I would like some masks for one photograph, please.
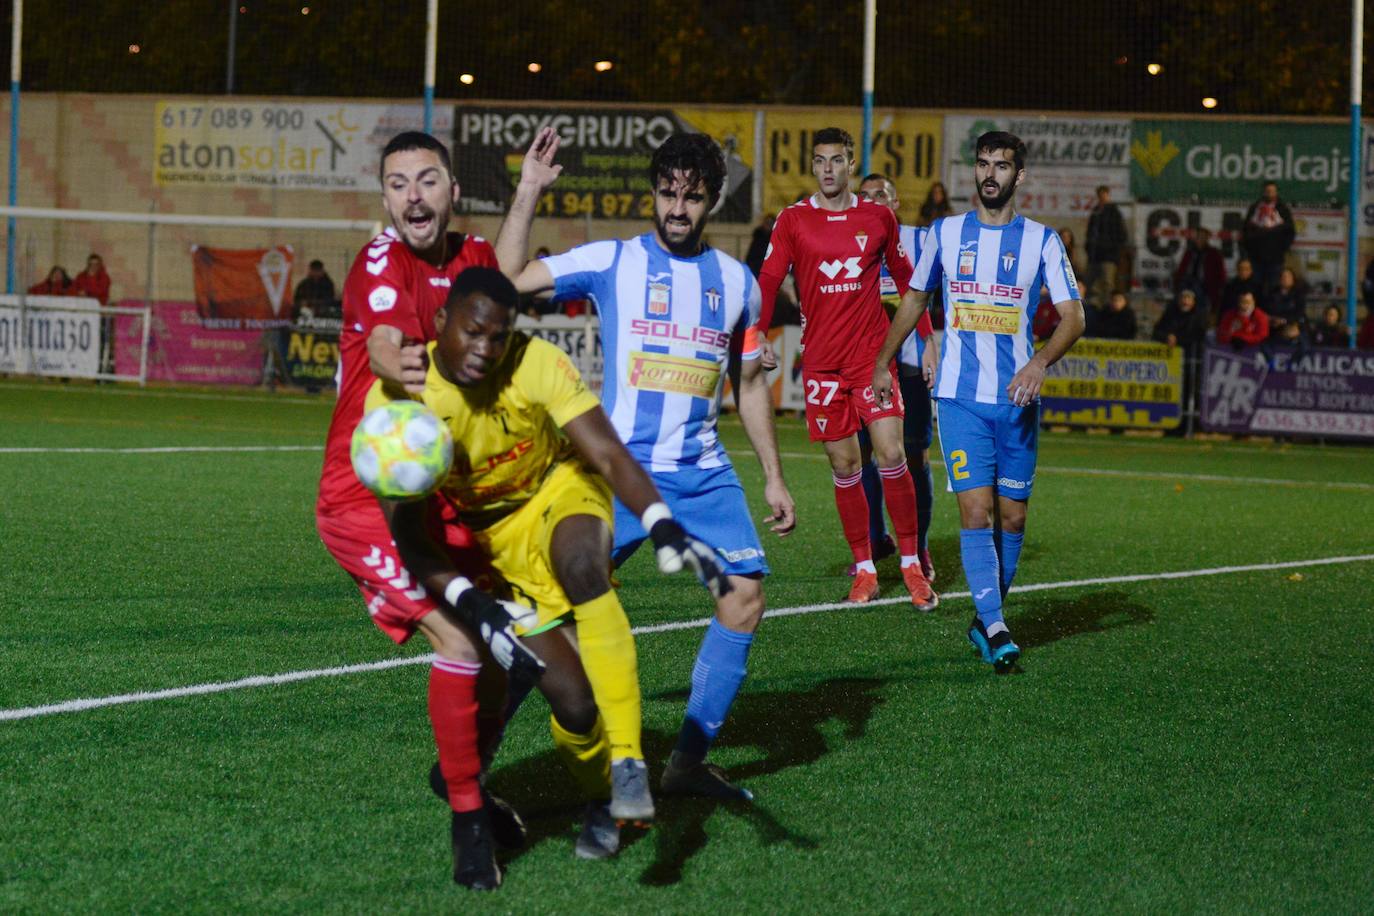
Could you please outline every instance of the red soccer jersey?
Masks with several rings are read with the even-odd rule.
[[[778,216],[759,278],[763,302],[759,328],[768,328],[777,290],[789,270],[793,272],[803,316],[804,363],[809,370],[837,370],[873,362],[890,325],[881,303],[881,267],[884,263],[900,291],[908,287],[913,267],[901,248],[898,222],[889,208],[851,194],[849,208],[838,212],[821,208],[817,195],[788,207]],[[930,334],[929,319],[923,317],[917,329],[923,338]]]
[[[374,496],[361,485],[352,468],[350,457],[351,437],[361,417],[366,394],[375,379],[370,367],[366,343],[373,328],[384,324],[399,329],[408,340],[428,342],[435,339],[434,316],[447,297],[453,278],[471,266],[499,267],[493,247],[480,237],[449,233],[450,260],[439,269],[418,258],[390,226],[359,252],[345,281],[342,300],[343,320],[340,343],[339,392],[328,433],[316,512],[327,513],[374,501]]]

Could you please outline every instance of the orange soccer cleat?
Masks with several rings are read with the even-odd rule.
[[[851,588],[846,601],[850,603],[866,603],[875,599],[879,593],[879,587],[876,573],[865,570],[857,570],[852,582]]]
[[[925,612],[933,611],[938,605],[939,599],[923,572],[918,562],[902,569],[903,579],[910,594],[913,605],[919,610]]]

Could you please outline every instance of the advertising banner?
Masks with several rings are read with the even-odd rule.
[[[340,357],[339,348],[342,319],[320,318],[301,318],[290,327],[276,330],[286,383],[311,389],[334,386]]]
[[[1336,209],[1347,200],[1350,175],[1348,128],[1337,124],[1307,124],[1286,122],[1136,119],[1134,125],[1131,152],[1131,191],[1138,201],[1186,201],[1248,205],[1259,197],[1262,184],[1267,181],[1277,182],[1282,199],[1291,205]]]
[[[423,129],[423,105],[269,102],[234,102],[221,99],[159,101],[155,108],[154,143],[154,181],[161,187],[249,187],[331,191],[379,191],[379,153],[391,137],[400,131]],[[448,110],[435,109],[433,133],[448,144],[453,131]]]
[[[651,155],[668,136],[681,131],[707,133],[720,143],[726,155],[727,176],[723,203],[712,219],[728,222],[752,222],[754,119],[753,110],[645,109],[602,106],[570,109],[566,107],[459,105],[453,110],[454,142],[463,152],[458,178],[463,189],[458,212],[478,214],[504,214],[517,182],[524,153],[542,126],[552,126],[561,138],[557,161],[565,167],[556,184],[541,197],[535,214],[542,216],[611,219],[648,219],[654,214],[647,172]]]
[[[0,373],[32,374],[64,377],[95,378],[100,373],[101,317],[98,311],[99,303],[93,299],[58,296],[24,296],[0,295]]]
[[[601,392],[604,366],[598,319],[593,315],[575,317],[558,315],[544,316],[536,319],[525,315],[519,315],[515,327],[533,337],[538,337],[553,343],[569,355],[588,388],[599,396]]]
[[[1246,206],[1229,206],[1136,203],[1132,237],[1138,241],[1135,251],[1135,278],[1140,287],[1149,293],[1167,296],[1171,293],[1173,272],[1177,269],[1191,232],[1204,227],[1212,232],[1212,245],[1220,250],[1226,263],[1227,278],[1234,276],[1236,264],[1241,257],[1240,242]],[[1297,236],[1289,256],[1312,293],[1319,296],[1344,296],[1345,285],[1346,219],[1343,211],[1294,207]]]
[[[197,384],[226,384],[255,385],[263,382],[263,330],[206,326],[193,302],[153,302],[149,335],[148,378],[152,380]],[[142,321],[140,316],[120,315],[116,319],[116,372],[121,375],[138,375]],[[143,305],[143,300],[131,300],[120,305]]]
[[[294,256],[290,245],[266,249],[236,250],[217,249],[193,245],[191,249],[197,310],[209,327],[232,328],[257,328],[280,327],[290,324],[289,291]]]
[[[1337,349],[1276,350],[1268,356],[1259,348],[1237,352],[1227,348],[1209,347],[1204,356],[1201,424],[1207,430],[1238,434],[1299,435],[1374,440],[1374,353]]]
[[[1053,116],[1029,117],[946,116],[944,126],[945,163],[944,180],[956,213],[969,208],[976,192],[973,171],[976,138],[987,131],[1000,130],[1015,134],[1027,144],[1026,179],[1016,193],[1016,208],[1032,218],[1085,216],[1096,202],[1095,188],[1104,184],[1111,189],[1113,201],[1121,202],[1130,199],[1131,120]]]
[[[900,203],[899,222],[913,224],[932,183],[939,179],[943,125],[941,116],[880,109],[874,112],[873,158],[869,170],[887,176],[894,183]],[[827,110],[766,112],[764,118],[764,211],[774,213],[816,192],[817,184],[812,172],[812,137],[817,130],[830,126],[843,128],[861,143],[861,116],[854,108]],[[855,174],[851,186],[856,192],[861,175]],[[856,160],[861,154],[856,147]]]
[[[1146,429],[1172,429],[1179,425],[1182,415],[1182,350],[1161,344],[1133,341],[1080,339],[1068,354],[1047,371],[1041,393],[1042,423]]]

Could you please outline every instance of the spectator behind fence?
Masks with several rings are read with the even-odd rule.
[[[1033,317],[1032,328],[1035,341],[1041,341],[1049,339],[1060,322],[1061,318],[1057,309],[1055,309],[1047,287],[1042,286],[1036,312]]]
[[[942,182],[936,181],[931,186],[919,210],[918,226],[930,226],[936,219],[953,214],[952,206],[948,198],[946,189]]]
[[[1190,288],[1202,299],[1203,311],[1219,312],[1226,282],[1226,271],[1224,259],[1220,251],[1211,245],[1211,233],[1208,229],[1200,227],[1191,233],[1174,276],[1174,288],[1176,292]]]
[[[108,304],[110,288],[110,278],[104,267],[103,260],[100,255],[93,253],[88,256],[85,270],[78,274],[72,283],[70,294],[95,299],[103,306]]]
[[[1294,327],[1300,335],[1306,326],[1306,295],[1305,284],[1299,281],[1292,269],[1284,268],[1280,273],[1277,285],[1268,291],[1263,301],[1263,309],[1269,317],[1271,338],[1290,340],[1295,338]]]
[[[335,286],[320,260],[312,260],[308,266],[307,276],[300,281],[295,290],[293,298],[294,312],[298,317],[339,317],[340,313],[335,295]]]
[[[28,293],[32,295],[39,295],[62,296],[71,294],[71,281],[64,269],[60,266],[54,265],[48,276],[44,281],[29,287]]]
[[[1085,243],[1088,268],[1083,288],[1091,296],[1093,305],[1101,307],[1116,287],[1118,265],[1127,240],[1125,224],[1119,208],[1110,199],[1110,188],[1103,184],[1096,189],[1097,201],[1089,216]]]
[[[1136,337],[1137,325],[1137,318],[1125,293],[1120,291],[1115,291],[1111,295],[1105,308],[1093,310],[1089,319],[1088,336],[1102,339],[1131,340]]]
[[[1058,232],[1067,257],[1076,277],[1084,276],[1085,272],[1085,266],[1082,253],[1076,246],[1076,238],[1071,228],[1061,227]]]
[[[1357,335],[1356,343],[1358,348],[1362,350],[1374,350],[1374,309],[1368,309],[1366,318]]]
[[[1269,335],[1269,324],[1268,317],[1263,310],[1258,307],[1256,297],[1252,292],[1247,291],[1240,293],[1236,308],[1223,313],[1217,329],[1217,340],[1219,344],[1228,345],[1237,350],[1252,346],[1257,346],[1265,342]]]
[[[1349,331],[1343,321],[1341,310],[1337,305],[1328,305],[1323,311],[1321,320],[1312,327],[1310,336],[1313,345],[1318,347],[1337,348],[1348,348],[1350,340]]]
[[[1219,320],[1221,315],[1238,309],[1240,295],[1247,292],[1253,295],[1257,304],[1262,300],[1263,288],[1254,273],[1252,262],[1247,259],[1242,259],[1238,262],[1236,276],[1226,283],[1220,303],[1211,303],[1211,311]]]
[[[1279,198],[1278,185],[1271,181],[1263,184],[1261,197],[1251,205],[1245,216],[1242,231],[1242,246],[1246,255],[1252,262],[1262,288],[1266,290],[1277,285],[1286,255],[1292,245],[1295,235],[1295,225],[1290,208]]]
[[[1366,269],[1361,285],[1366,308],[1374,312],[1374,258],[1368,262]]]
[[[1179,291],[1174,300],[1166,308],[1154,327],[1152,336],[1155,341],[1184,349],[1185,358],[1190,359],[1198,355],[1205,340],[1208,324],[1206,311],[1199,306],[1197,294],[1191,289],[1186,288]]]
[[[760,271],[767,252],[775,217],[773,213],[765,213],[759,225],[752,231],[750,243],[744,260],[746,265],[757,278]]]

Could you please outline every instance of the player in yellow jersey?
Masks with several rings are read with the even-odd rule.
[[[618,850],[618,821],[649,821],[654,813],[640,741],[640,702],[636,657],[629,622],[609,581],[613,491],[640,519],[656,545],[660,568],[669,573],[688,566],[717,595],[730,590],[710,547],[688,536],[672,517],[648,476],[625,448],[569,358],[554,345],[513,330],[518,297],[514,285],[496,269],[476,267],[459,274],[437,319],[422,399],[451,429],[455,443],[453,468],[436,497],[457,513],[519,600],[535,610],[539,622],[516,629],[529,649],[542,657],[567,652],[571,635],[562,629],[539,630],[571,613],[582,664],[600,710],[600,719],[581,732],[554,717],[551,728],[560,753],[593,799],[576,851],[583,857],[604,857]],[[430,535],[432,503],[420,501],[384,505],[400,558],[431,594],[447,594],[468,584]],[[407,394],[378,380],[368,396],[367,409]],[[570,688],[552,666],[539,683],[545,695]]]

